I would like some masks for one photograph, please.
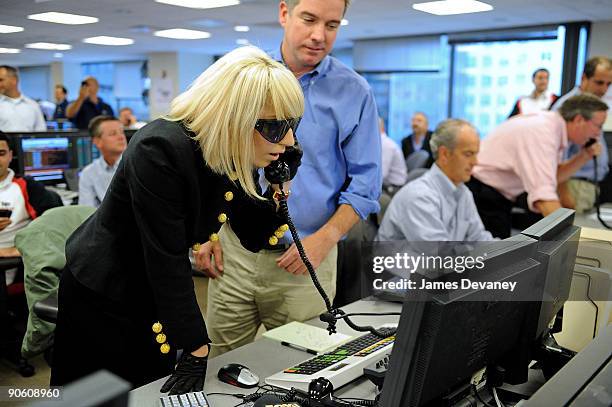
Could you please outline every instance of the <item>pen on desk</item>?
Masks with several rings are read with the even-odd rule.
[[[302,351],[306,352],[313,355],[317,355],[318,353],[314,350],[310,349],[297,345],[288,342],[282,341],[281,340],[281,345],[289,347]]]

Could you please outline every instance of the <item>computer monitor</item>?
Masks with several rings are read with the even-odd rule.
[[[516,364],[525,365],[529,363],[529,344],[535,333],[540,302],[530,300],[542,295],[543,285],[543,275],[540,263],[534,259],[538,242],[528,237],[519,235],[506,240],[498,250],[489,251],[483,269],[461,276],[473,281],[516,282],[514,292],[497,290],[475,289],[459,289],[440,295],[434,293],[427,301],[406,301],[403,306],[395,342],[381,397],[381,405],[385,407],[442,405],[442,399],[451,403],[454,397],[463,397],[472,377],[481,370],[490,366],[502,366],[512,370]]]
[[[610,406],[610,389],[612,385],[612,356],[610,350],[610,343],[612,343],[612,325],[608,325],[599,336],[569,362],[555,375],[550,379],[534,394],[524,403],[524,407],[555,406],[565,406],[606,407]]]
[[[127,407],[129,403],[129,392],[131,388],[130,383],[110,372],[105,370],[100,370],[73,382],[62,388],[51,388],[47,400],[27,404],[31,407],[48,407],[52,406],[73,407]],[[54,398],[50,396],[56,395],[60,395]]]
[[[496,252],[491,252],[480,277],[486,280],[518,282],[513,293],[501,292],[488,301],[482,301],[483,290],[474,290],[456,297],[450,296],[443,300],[435,296],[427,302],[405,302],[381,399],[383,407],[439,405],[441,400],[449,400],[460,395],[476,372],[484,368],[501,367],[506,370],[504,379],[516,384],[526,373],[536,339],[540,336],[541,322],[561,307],[566,299],[569,288],[567,282],[574,265],[579,229],[572,225],[574,211],[560,210],[518,235],[503,242],[517,242],[515,246],[505,247]],[[543,298],[552,298],[551,306],[543,306]]]
[[[544,294],[539,315],[538,327],[536,333],[536,340],[540,339],[548,330],[549,323],[553,320],[569,296],[580,236],[580,228],[573,225],[575,211],[568,209],[560,208],[522,232],[526,236],[538,240],[537,252],[534,258],[545,266],[546,280],[545,278]]]
[[[70,167],[70,143],[68,137],[55,137],[43,138],[38,137],[34,138],[20,138],[21,147],[20,149],[23,160],[23,174],[31,176],[36,180],[47,183],[60,182],[63,180],[63,170]]]

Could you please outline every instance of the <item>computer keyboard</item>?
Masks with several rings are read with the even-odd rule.
[[[391,352],[395,336],[381,338],[373,334],[369,333],[340,346],[330,352],[316,356],[297,365],[283,370],[265,379],[267,384],[287,389],[295,388],[306,391],[311,380],[321,377],[328,379],[336,389],[363,375],[363,368],[382,359]],[[381,331],[388,333],[390,328],[382,328]]]
[[[211,407],[207,400],[203,391],[199,392],[195,392],[178,395],[166,396],[160,397],[160,403],[161,407]]]

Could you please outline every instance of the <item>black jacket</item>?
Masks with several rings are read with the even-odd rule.
[[[401,144],[403,154],[405,159],[415,151],[412,144],[412,140],[413,134],[411,134],[402,139]],[[428,130],[426,134],[423,142],[422,149],[428,152],[431,157],[431,149],[429,144],[432,134],[432,132]]]
[[[208,341],[206,328],[195,297],[188,251],[193,244],[207,242],[210,234],[218,231],[221,225],[218,219],[219,213],[225,213],[232,222],[232,227],[245,246],[252,251],[257,251],[282,222],[271,203],[246,204],[246,194],[226,177],[214,173],[206,164],[197,143],[190,138],[191,134],[178,123],[158,119],[138,131],[130,142],[104,199],[96,213],[77,229],[67,242],[67,267],[81,284],[114,301],[125,302],[134,290],[144,290],[152,309],[146,311],[151,324],[160,321],[171,345],[178,349],[194,350]],[[232,191],[234,199],[228,203],[223,196],[228,191]]]
[[[402,139],[401,145],[403,154],[405,159],[409,157],[414,151],[412,140],[413,134],[410,135]],[[428,153],[430,157],[425,166],[428,168],[430,168],[434,162],[432,154],[430,145],[429,143],[432,136],[432,132],[428,130],[426,134],[423,142],[422,149]]]

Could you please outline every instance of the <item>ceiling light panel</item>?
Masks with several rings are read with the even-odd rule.
[[[39,49],[43,49],[55,51],[67,51],[70,49],[72,49],[72,45],[64,44],[55,44],[51,42],[33,42],[35,43],[27,44],[25,46],[26,48]]]
[[[1,48],[0,46],[0,53],[15,54],[16,54],[21,52],[21,50],[13,48]]]
[[[45,12],[47,13],[33,14],[28,16],[28,19],[53,23],[72,25],[78,25],[95,23],[99,21],[99,19],[95,17],[85,16],[65,13],[55,12]]]
[[[4,34],[11,33],[20,32],[24,31],[24,28],[22,27],[17,26],[5,25],[0,24],[0,34]]]
[[[248,26],[242,25],[238,25],[234,27],[234,30],[237,32],[248,32],[250,31],[250,27]]]
[[[201,39],[205,39],[210,37],[212,35],[208,32],[202,31],[177,28],[173,28],[175,29],[170,29],[158,31],[154,33],[155,36],[174,39],[190,40]]]
[[[232,6],[240,4],[240,0],[155,0],[156,2],[166,4],[177,6],[199,9],[217,8],[220,7]]]
[[[114,37],[106,36],[99,36],[95,37],[86,38],[82,41],[85,43],[98,45],[119,46],[124,46],[133,44],[134,40],[127,38]]]
[[[434,1],[430,2],[413,4],[413,9],[436,15],[451,15],[471,13],[481,12],[493,10],[492,6],[486,3],[475,0],[444,0],[442,1]]]

